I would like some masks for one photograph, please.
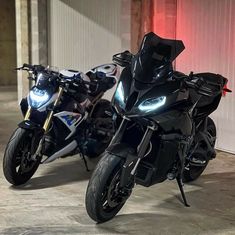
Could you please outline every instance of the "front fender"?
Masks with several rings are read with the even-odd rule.
[[[130,146],[127,144],[122,143],[118,143],[110,146],[106,149],[106,152],[117,156],[121,158],[125,159],[125,161],[122,167],[120,182],[120,187],[128,187],[126,186],[131,184],[129,183],[134,181],[133,176],[131,173],[135,166],[138,160],[138,158],[135,149]]]
[[[43,129],[40,125],[33,122],[29,120],[25,120],[18,124],[18,125],[20,128],[28,130],[36,130],[43,131]]]
[[[128,158],[129,155],[133,155],[135,152],[134,148],[133,148],[127,144],[123,143],[115,143],[117,144],[113,144],[109,146],[106,150],[106,152],[107,152],[114,155],[118,156],[122,158]]]
[[[21,111],[23,115],[23,117],[24,117],[28,109],[28,105],[27,98],[23,98],[20,103]]]

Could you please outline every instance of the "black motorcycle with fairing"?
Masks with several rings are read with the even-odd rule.
[[[86,208],[90,217],[97,222],[104,222],[113,218],[123,206],[130,195],[135,184],[136,183],[146,187],[162,182],[168,179],[177,181],[185,206],[188,206],[183,187],[183,181],[187,182],[197,179],[202,173],[211,159],[215,158],[216,154],[214,147],[216,139],[216,128],[214,122],[209,116],[218,107],[227,79],[220,75],[211,73],[203,73],[186,75],[173,70],[172,63],[177,56],[185,49],[182,41],[178,40],[163,39],[153,33],[148,33],[144,37],[138,53],[134,55],[127,51],[113,56],[114,62],[124,67],[112,101],[113,108],[120,123],[119,127],[109,146],[96,167],[89,182],[86,194]]]
[[[18,126],[8,142],[3,159],[3,171],[6,179],[13,185],[20,185],[26,183],[34,174],[40,164],[48,163],[53,161],[58,158],[79,154],[81,155],[87,168],[85,156],[92,157],[97,157],[107,148],[115,132],[112,117],[112,113],[110,101],[102,99],[103,94],[115,85],[118,75],[118,67],[114,64],[107,64],[96,67],[92,69],[85,74],[81,72],[72,70],[65,70],[58,72],[52,69],[44,67],[40,65],[31,65],[25,64],[17,70],[25,70],[29,72],[28,78],[35,83],[30,90],[27,98],[22,99],[20,104],[24,119]]]

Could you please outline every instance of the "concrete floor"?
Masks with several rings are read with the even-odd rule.
[[[188,234],[214,234],[235,234],[235,156],[219,151],[217,159],[211,162],[203,176],[193,183],[185,186],[186,195],[192,207],[186,209],[179,201],[180,195],[175,182],[168,181],[150,188],[136,187],[132,195],[122,210],[112,221],[97,226],[86,214],[84,203],[86,187],[91,173],[85,171],[83,163],[78,156],[65,159],[60,159],[50,164],[41,166],[36,174],[26,185],[15,188],[9,185],[4,178],[0,169],[0,234],[14,235],[23,234],[43,235],[48,234]],[[0,161],[1,167],[4,148],[11,133],[21,119],[20,113],[16,105],[16,96],[14,92],[4,92],[0,89]],[[95,162],[89,161],[90,168],[94,168]]]

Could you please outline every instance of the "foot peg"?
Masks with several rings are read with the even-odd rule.
[[[167,176],[168,180],[174,180],[176,177],[178,173],[178,169],[176,165],[174,165],[174,167],[168,172]]]
[[[174,180],[176,178],[176,174],[173,172],[169,172],[167,175],[167,179],[170,180]]]
[[[207,162],[205,159],[194,157],[193,156],[190,160],[190,164],[194,166],[205,166]]]

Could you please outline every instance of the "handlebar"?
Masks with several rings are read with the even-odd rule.
[[[133,54],[132,54],[128,51],[127,50],[125,51],[124,52],[113,55],[113,62],[123,67],[125,67],[131,64],[131,59],[132,61]]]
[[[84,85],[94,86],[92,88],[96,90],[98,86],[97,82],[91,81],[87,81],[83,80],[80,73],[71,77],[68,77],[63,75],[56,71],[51,70],[41,65],[32,65],[24,63],[22,67],[16,68],[16,70],[22,70],[34,73],[35,74],[39,73],[37,72],[42,72],[44,71],[50,74],[51,75],[50,79],[55,81],[62,86],[67,86],[71,84],[75,86]],[[35,78],[30,76],[29,75],[29,79],[35,80]]]
[[[45,67],[41,65],[32,65],[24,63],[22,67],[19,67],[15,69],[18,70],[24,70],[30,72],[30,71],[33,72],[39,72],[45,70]]]
[[[216,94],[217,92],[209,88],[204,85],[206,83],[205,80],[199,77],[193,76],[193,74],[190,74],[189,77],[187,77],[184,81],[186,85],[188,88],[192,88],[196,90],[198,94],[200,94],[206,96],[212,96]]]

